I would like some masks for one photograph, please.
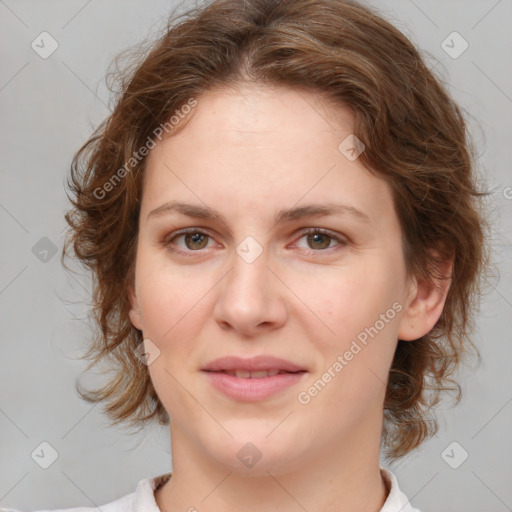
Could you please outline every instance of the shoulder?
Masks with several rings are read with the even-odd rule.
[[[36,512],[96,512],[100,510],[103,512],[160,512],[154,497],[154,491],[168,481],[172,474],[168,474],[160,475],[156,477],[140,480],[136,488],[135,492],[117,499],[99,507],[87,507],[83,506],[63,509],[48,509],[33,511]],[[23,512],[16,509],[0,507],[0,512]]]

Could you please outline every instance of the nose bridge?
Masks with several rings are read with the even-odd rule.
[[[215,316],[217,321],[245,334],[254,333],[258,327],[263,325],[276,327],[284,321],[286,309],[282,301],[277,279],[267,267],[269,263],[269,253],[254,240],[246,239],[240,243],[232,257],[231,270],[222,283],[215,309]]]
[[[236,297],[239,302],[255,305],[256,301],[260,301],[265,294],[265,289],[270,292],[269,287],[268,278],[270,273],[267,268],[268,262],[268,251],[264,251],[262,246],[258,255],[254,246],[246,242],[242,242],[237,248],[235,253],[232,258],[231,271],[227,279],[224,292]]]

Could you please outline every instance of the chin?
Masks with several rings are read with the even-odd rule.
[[[303,467],[304,462],[301,456],[303,445],[300,441],[298,436],[293,436],[277,430],[269,435],[271,429],[263,428],[255,429],[241,428],[236,432],[230,430],[234,437],[227,440],[223,437],[222,442],[211,445],[206,448],[215,462],[224,466],[228,470],[244,476],[258,477],[263,476],[268,477],[268,473],[277,474],[288,472],[295,467]]]

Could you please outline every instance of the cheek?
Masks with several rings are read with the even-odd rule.
[[[172,340],[173,346],[178,341],[194,336],[196,327],[200,325],[196,317],[204,310],[201,306],[201,299],[207,292],[209,286],[196,281],[185,268],[172,267],[162,257],[152,258],[148,251],[141,251],[136,270],[137,295],[142,318],[144,336],[151,339],[164,350]]]
[[[391,309],[387,317],[386,328],[395,323],[396,311],[392,309],[393,304],[399,300],[401,287],[399,278],[386,266],[375,262],[370,265],[353,266],[335,269],[331,272],[310,277],[304,275],[296,276],[296,285],[294,289],[297,294],[315,315],[306,315],[307,322],[319,324],[319,320],[323,321],[325,327],[322,339],[329,345],[339,347],[356,336],[365,329],[379,322],[381,316]]]
[[[310,318],[308,331],[321,356],[317,372],[322,375],[321,379],[329,380],[329,391],[323,396],[326,401],[344,407],[348,404],[357,409],[375,399],[379,400],[384,391],[388,373],[396,347],[399,317],[402,306],[400,300],[402,281],[390,261],[385,259],[376,259],[371,264],[355,265],[342,269],[337,269],[330,275],[320,280],[323,286],[316,280],[316,293],[308,296],[315,305],[313,309],[329,328],[323,328],[316,318]],[[313,322],[326,333],[321,336],[313,336]],[[302,280],[301,293],[305,294],[310,280]],[[335,379],[323,372],[336,375]]]
[[[175,421],[179,421],[181,414],[175,412],[195,410],[195,404],[188,394],[183,391],[182,383],[196,370],[197,359],[193,356],[197,348],[193,341],[201,337],[201,327],[204,323],[207,305],[205,300],[200,300],[210,288],[206,285],[202,286],[183,270],[177,271],[170,266],[154,260],[141,258],[136,277],[139,283],[137,291],[143,322],[143,338],[149,338],[159,349],[159,356],[148,368],[152,383],[160,399]]]

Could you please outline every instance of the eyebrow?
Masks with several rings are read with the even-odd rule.
[[[288,221],[297,220],[304,218],[315,218],[333,215],[350,215],[363,222],[368,224],[372,222],[370,218],[367,214],[353,206],[334,203],[316,203],[280,210],[274,216],[274,225],[280,224]],[[201,219],[211,219],[227,226],[225,218],[217,211],[207,206],[202,206],[174,201],[169,201],[148,213],[147,219],[170,213],[177,212],[190,217]]]

